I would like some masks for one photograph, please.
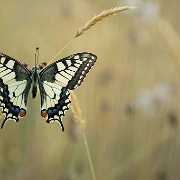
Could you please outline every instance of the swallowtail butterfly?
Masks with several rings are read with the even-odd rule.
[[[27,106],[27,100],[30,89],[32,89],[32,98],[36,97],[39,88],[41,100],[41,116],[45,118],[47,123],[49,123],[52,121],[58,121],[61,126],[63,132],[64,130],[63,124],[61,118],[61,117],[65,115],[65,111],[69,109],[68,107],[71,101],[70,98],[70,94],[68,90],[73,90],[79,86],[80,86],[89,71],[92,67],[96,61],[97,57],[93,54],[87,52],[83,52],[74,54],[59,60],[51,64],[40,71],[38,66],[33,67],[31,71],[18,61],[11,57],[0,52],[0,106],[5,116],[4,120],[1,127],[2,129],[6,121],[11,119],[18,122],[20,118],[26,115]]]

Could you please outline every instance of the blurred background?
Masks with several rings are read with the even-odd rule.
[[[40,47],[40,53],[39,62],[51,60],[76,34],[77,30],[96,14],[100,14],[103,10],[118,6],[134,6],[139,7],[108,18],[97,24],[83,35],[77,38],[58,56],[56,60],[77,52],[87,51],[96,54],[98,58],[97,62],[79,89],[75,90],[86,126],[85,130],[95,172],[98,180],[180,180],[179,164],[180,160],[180,136],[179,132],[180,102],[180,40],[179,33],[180,29],[179,12],[180,1],[176,0],[115,0],[107,1],[83,0],[76,1],[70,0],[22,1],[24,0],[9,1],[1,0],[0,13],[0,51],[14,58],[23,63],[27,62],[30,68],[34,67],[34,55],[36,47]],[[63,121],[66,132],[62,132],[58,123],[47,124],[40,114],[40,96],[33,100],[29,95],[27,115],[17,123],[9,120],[0,132],[0,179],[6,180],[23,179],[29,180],[34,179],[74,180],[79,179],[91,180],[92,176],[80,128],[74,121],[71,109],[67,111]]]

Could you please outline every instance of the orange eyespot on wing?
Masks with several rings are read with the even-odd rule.
[[[22,109],[20,109],[19,116],[22,117],[26,115],[26,110]]]
[[[42,110],[41,112],[41,116],[45,118],[46,118],[48,114],[46,110]]]

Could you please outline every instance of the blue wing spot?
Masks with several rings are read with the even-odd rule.
[[[11,106],[11,103],[7,103],[7,105],[10,109]]]
[[[62,99],[59,103],[60,107],[61,106],[65,103],[64,102]]]
[[[67,91],[67,88],[63,87],[62,90],[63,93]]]
[[[6,96],[6,98],[4,98],[4,102],[7,103],[9,102],[9,100]]]
[[[8,96],[9,93],[6,91],[4,91],[3,94],[4,96]]]
[[[57,114],[58,112],[57,108],[56,110],[55,108],[53,111],[53,114]]]
[[[60,110],[62,108],[60,107],[62,106],[58,105],[56,106],[57,110]]]
[[[5,84],[3,88],[6,92],[8,89],[7,84],[6,86]]]
[[[19,114],[20,110],[17,106],[16,110],[15,108],[13,112],[16,114]]]
[[[48,109],[48,112],[47,112],[49,116],[52,116],[53,112],[51,109]]]
[[[67,96],[65,94],[61,94],[61,98],[63,99]]]

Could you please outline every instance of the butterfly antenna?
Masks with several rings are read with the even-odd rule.
[[[39,53],[39,47],[36,47],[35,58],[35,65],[36,67],[38,63]]]

